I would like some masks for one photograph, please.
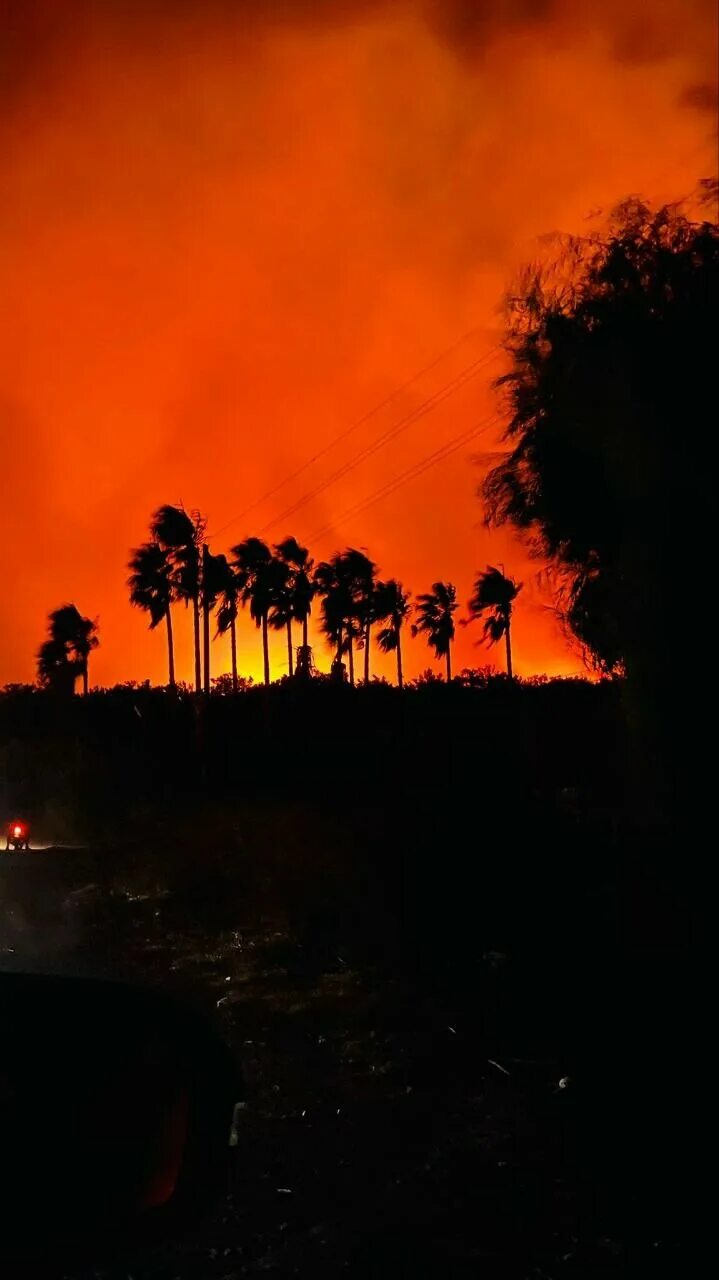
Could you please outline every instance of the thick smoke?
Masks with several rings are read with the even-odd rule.
[[[358,449],[497,342],[498,307],[506,284],[546,231],[584,229],[588,213],[636,190],[658,200],[680,196],[714,164],[712,102],[716,37],[713,0],[513,0],[471,3],[467,0],[254,0],[28,0],[0,5],[0,275],[0,419],[7,498],[0,507],[3,577],[13,621],[4,627],[0,681],[30,678],[47,611],[67,598],[100,620],[102,642],[93,673],[101,681],[164,675],[162,642],[126,604],[127,550],[142,538],[148,513],[162,500],[200,505],[216,528],[225,524],[467,330],[478,333],[327,460],[223,534],[221,546],[256,532]],[[367,545],[387,573],[419,592],[437,577],[453,578],[465,600],[474,570],[499,559],[526,581],[533,575],[512,539],[481,533],[469,452],[498,446],[495,432],[320,541],[318,556],[350,542]],[[491,363],[465,389],[303,508],[302,515],[267,530],[271,540],[291,532],[305,538],[494,408]],[[524,590],[516,632],[518,670],[574,668],[541,597]],[[240,665],[257,673],[257,637],[243,620]],[[187,675],[189,620],[177,614],[180,674]],[[487,661],[463,629],[457,665]],[[412,644],[409,672],[428,666],[429,652]]]

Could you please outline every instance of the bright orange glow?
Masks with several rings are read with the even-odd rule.
[[[165,637],[127,604],[126,561],[157,504],[181,501],[208,514],[210,532],[224,526],[466,331],[479,330],[336,449],[212,542],[218,552],[253,532],[277,540],[292,532],[321,558],[348,544],[366,546],[382,570],[418,593],[439,577],[454,581],[465,603],[475,571],[495,563],[525,582],[513,623],[516,670],[570,673],[582,666],[559,632],[537,569],[509,533],[487,534],[475,493],[482,471],[470,458],[498,447],[498,425],[395,492],[312,541],[314,534],[497,407],[490,383],[501,365],[492,359],[459,390],[287,519],[263,527],[497,343],[502,291],[545,232],[586,229],[588,215],[632,191],[657,199],[679,197],[716,166],[712,98],[716,41],[715,0],[547,0],[547,4],[406,0],[391,5],[153,0],[144,5],[29,2],[3,8],[0,237],[0,412],[6,497],[0,506],[5,594],[19,605],[4,628],[0,680],[31,680],[48,610],[68,600],[99,621],[101,648],[91,658],[91,682],[166,677]],[[261,676],[261,641],[246,614],[239,625],[239,671]],[[502,649],[477,650],[472,628],[459,630],[454,666],[503,663]],[[191,615],[176,611],[178,677],[191,678]],[[405,675],[436,665],[424,643],[406,637]],[[287,670],[282,633],[272,637],[273,673]],[[229,669],[229,643],[214,643],[215,673]],[[316,661],[327,670],[332,656],[314,636]],[[375,655],[373,670],[393,674],[394,659]],[[21,500],[8,487],[9,476],[25,476]]]
[[[17,838],[21,837],[23,833],[23,828],[19,825],[16,824],[13,828],[13,835]]]

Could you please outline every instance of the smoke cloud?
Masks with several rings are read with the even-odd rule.
[[[218,550],[262,529],[271,540],[291,532],[303,539],[336,522],[312,547],[318,557],[348,544],[366,545],[383,570],[419,592],[440,576],[454,581],[466,600],[474,570],[496,560],[530,583],[534,572],[512,536],[481,530],[472,452],[499,447],[500,425],[356,517],[340,518],[390,479],[497,409],[490,382],[498,370],[499,309],[504,289],[545,232],[584,229],[591,212],[637,190],[654,199],[677,198],[715,168],[716,16],[713,0],[658,0],[649,8],[632,0],[416,0],[335,2],[312,0],[30,0],[0,7],[0,327],[0,424],[5,492],[0,514],[6,606],[0,680],[30,679],[47,611],[68,598],[101,623],[95,679],[164,678],[163,642],[126,603],[127,550],[142,539],[149,512],[162,501],[181,501],[207,512]],[[539,586],[524,591],[515,628],[518,670],[576,670]],[[285,520],[282,512],[485,352],[488,361],[466,385]],[[470,330],[472,335],[330,454],[263,503],[261,498],[356,419]],[[259,645],[248,620],[241,630],[241,667],[257,675]],[[460,633],[457,666],[485,661],[470,630]],[[189,618],[178,617],[180,668],[189,675]],[[416,642],[407,657],[410,673],[430,665],[430,653]],[[217,671],[228,664],[218,642]]]

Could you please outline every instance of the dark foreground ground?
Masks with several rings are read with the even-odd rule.
[[[235,1191],[199,1233],[156,1256],[91,1273],[97,1280],[227,1280],[247,1276],[357,1277],[481,1277],[485,1280],[531,1280],[683,1274],[686,1248],[675,1194],[667,1192],[666,1166],[675,1140],[663,1082],[677,1079],[672,1057],[682,1053],[673,1027],[656,1037],[657,1010],[673,1000],[685,944],[674,895],[655,856],[650,880],[605,831],[589,839],[571,821],[550,848],[532,850],[533,869],[494,871],[489,856],[469,895],[436,890],[403,873],[388,887],[374,872],[347,874],[346,832],[316,828],[310,815],[246,812],[224,823],[225,835],[203,850],[197,835],[182,849],[174,838],[152,849],[56,850],[0,858],[0,948],[7,963],[33,962],[130,976],[178,990],[213,1012],[241,1064],[248,1093]],[[658,1165],[651,1135],[659,1128],[666,1160]],[[354,850],[368,839],[360,824]]]

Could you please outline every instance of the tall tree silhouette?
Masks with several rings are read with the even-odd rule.
[[[150,528],[152,538],[170,555],[173,567],[173,588],[178,598],[192,605],[193,618],[194,662],[195,692],[201,692],[202,686],[200,629],[201,551],[204,539],[205,521],[198,512],[188,513],[182,508],[167,504],[160,507],[152,516]]]
[[[287,537],[275,546],[276,557],[286,566],[288,573],[287,581],[284,588],[289,604],[289,610],[286,622],[288,634],[289,662],[289,674],[293,675],[292,664],[292,624],[295,620],[302,625],[302,644],[298,652],[298,674],[309,675],[311,663],[311,652],[308,641],[308,627],[315,587],[312,576],[314,565],[307,548],[303,547],[294,537]]]
[[[313,581],[315,590],[321,598],[321,631],[336,651],[331,670],[335,676],[342,672],[342,657],[345,647],[344,623],[350,602],[345,600],[345,593],[338,578],[336,559],[318,563],[315,569]]]
[[[362,640],[365,632],[365,603],[366,565],[371,564],[362,553],[350,549],[336,555],[329,561],[320,563],[315,570],[314,580],[316,588],[321,597],[322,631],[335,649],[334,670],[341,671],[342,657],[346,652],[348,659],[350,684],[354,685],[354,645],[356,640]]]
[[[412,634],[424,634],[430,647],[433,648],[437,657],[444,657],[446,662],[446,677],[448,682],[452,679],[451,668],[451,648],[455,633],[454,614],[457,608],[456,589],[453,584],[440,581],[434,583],[430,592],[421,594],[417,597],[415,613],[416,621],[412,627]]]
[[[266,686],[270,684],[270,666],[268,628],[270,611],[277,601],[278,593],[278,573],[277,564],[268,545],[256,537],[249,537],[233,548],[231,552],[240,588],[240,597],[243,604],[248,604],[251,617],[262,634],[264,682]]]
[[[288,659],[288,673],[290,677],[294,674],[292,625],[294,616],[291,583],[291,571],[288,565],[278,557],[273,557],[271,572],[271,583],[272,603],[268,617],[269,626],[274,630],[284,630],[286,635]]]
[[[376,621],[387,623],[377,634],[377,642],[382,652],[387,653],[396,652],[398,688],[403,689],[403,674],[401,636],[402,628],[411,611],[409,592],[404,591],[401,584],[395,579],[376,583],[374,598],[374,617]]]
[[[711,482],[691,434],[677,424],[702,422],[715,396],[715,317],[719,283],[719,225],[688,220],[675,205],[654,210],[634,199],[616,209],[605,232],[563,244],[554,262],[525,270],[508,304],[506,348],[511,368],[498,382],[506,396],[508,454],[487,476],[481,490],[489,523],[517,525],[535,552],[550,560],[564,586],[559,599],[570,627],[604,670],[624,668],[647,686],[645,704],[664,705],[676,658],[675,637],[666,623],[666,605],[680,581],[695,580],[689,597],[701,595],[707,567],[699,551],[710,545]]]
[[[149,616],[150,630],[155,629],[163,620],[166,626],[168,654],[169,686],[174,689],[176,685],[171,607],[173,600],[173,571],[169,553],[156,541],[145,543],[131,552],[129,564],[130,576],[127,581],[130,592],[130,601],[132,605],[145,611]]]
[[[370,676],[371,629],[375,616],[375,599],[376,565],[361,551],[349,547],[340,557],[340,572],[347,580],[354,603],[354,616],[360,629],[360,643],[364,650],[364,682],[368,685]]]
[[[38,679],[47,687],[63,691],[74,689],[74,683],[78,676],[82,678],[84,695],[88,693],[88,666],[90,653],[98,647],[97,623],[82,615],[74,604],[66,604],[51,612],[48,618],[49,637],[38,652]]]
[[[474,585],[474,590],[469,602],[470,620],[477,618],[484,618],[483,636],[491,644],[496,644],[503,636],[505,641],[507,676],[513,680],[513,672],[511,642],[511,621],[514,601],[523,586],[506,575],[496,567],[488,566],[485,572],[479,574]]]
[[[215,556],[219,584],[218,597],[218,605],[216,617],[217,625],[217,635],[225,635],[229,630],[231,646],[231,676],[233,693],[238,692],[237,642],[236,629],[240,589],[236,571],[224,555]]]
[[[227,563],[225,557],[212,554],[206,542],[202,547],[201,576],[201,590],[200,594],[203,636],[203,692],[209,694],[211,687],[211,665],[210,620],[211,614],[226,584],[225,570]]]

